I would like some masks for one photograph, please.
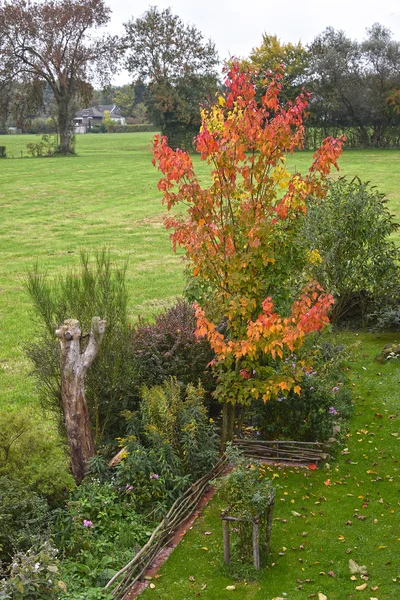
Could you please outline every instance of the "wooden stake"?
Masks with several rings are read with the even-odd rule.
[[[230,541],[229,522],[228,520],[224,520],[222,521],[223,529],[223,533],[224,555],[224,560],[225,564],[229,564],[230,562]]]

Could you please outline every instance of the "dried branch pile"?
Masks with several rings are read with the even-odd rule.
[[[316,442],[284,441],[268,441],[241,439],[235,439],[233,445],[239,449],[246,457],[257,459],[266,459],[297,464],[304,464],[313,463],[317,464],[322,461],[327,459],[329,455],[329,445]]]

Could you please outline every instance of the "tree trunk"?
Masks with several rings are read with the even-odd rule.
[[[56,332],[61,344],[61,387],[62,405],[70,453],[72,473],[77,484],[81,483],[85,473],[86,462],[95,455],[95,447],[84,390],[84,379],[87,371],[98,353],[104,334],[106,322],[98,317],[93,317],[89,341],[85,351],[81,352],[80,342],[81,338],[81,331],[77,320],[66,320]]]
[[[71,112],[69,109],[69,103],[64,99],[62,97],[58,103],[58,129],[60,140],[60,144],[59,148],[60,154],[65,155],[75,153],[72,144],[74,136],[74,131],[73,120]]]
[[[232,441],[233,437],[234,430],[235,416],[235,406],[231,403],[225,402],[223,403],[222,420],[222,428],[220,446],[220,450],[222,454],[225,451],[227,442]]]

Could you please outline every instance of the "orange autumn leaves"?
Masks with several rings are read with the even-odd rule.
[[[226,76],[225,92],[211,108],[202,110],[202,128],[195,141],[196,150],[211,167],[211,185],[202,186],[195,172],[191,157],[183,151],[169,148],[166,138],[155,136],[153,162],[163,174],[158,185],[168,210],[184,205],[184,214],[175,213],[166,219],[174,249],[184,247],[192,274],[213,289],[213,299],[219,310],[219,317],[228,323],[225,333],[219,332],[206,302],[196,308],[197,334],[208,338],[216,354],[215,364],[219,369],[219,378],[223,377],[223,370],[240,372],[267,359],[277,361],[300,347],[308,334],[321,329],[328,321],[327,314],[334,300],[314,282],[305,282],[304,291],[293,301],[289,314],[280,315],[270,291],[284,289],[293,272],[306,272],[305,258],[291,251],[298,220],[306,211],[306,200],[312,196],[322,198],[325,193],[324,181],[332,166],[336,167],[343,141],[327,138],[315,154],[313,163],[305,177],[299,173],[291,174],[285,169],[285,156],[303,145],[304,133],[303,121],[308,103],[308,95],[305,91],[293,101],[282,105],[279,99],[282,73],[268,74],[268,83],[261,101],[256,98],[256,89],[250,73],[242,71],[234,64]],[[262,395],[265,400],[290,390],[301,391],[296,378],[281,375],[264,380]]]

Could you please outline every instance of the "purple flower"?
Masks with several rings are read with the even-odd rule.
[[[133,490],[135,488],[132,485],[128,484],[126,484],[126,488],[127,492],[129,492]]]
[[[333,406],[329,408],[329,413],[333,415],[337,415],[338,414],[338,410],[337,412],[336,410]]]
[[[314,387],[310,387],[309,389],[310,391],[314,390]]]
[[[83,524],[83,526],[90,528],[93,528],[94,527],[92,522],[93,521],[89,520],[84,519]]]
[[[339,391],[339,387],[336,386],[332,388],[332,392],[334,392]]]
[[[159,477],[159,475],[155,473],[154,473],[150,475],[150,479],[158,479]]]

